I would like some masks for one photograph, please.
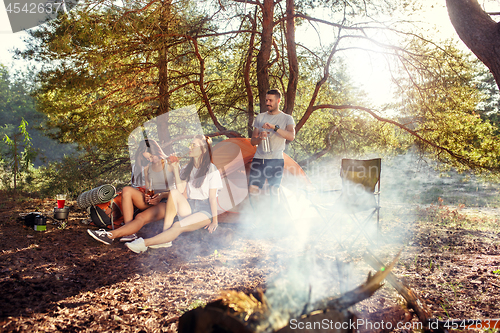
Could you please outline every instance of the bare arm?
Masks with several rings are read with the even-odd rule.
[[[280,135],[288,141],[293,141],[295,137],[295,129],[294,125],[290,125],[287,125],[286,129],[278,129],[277,132]]]
[[[260,132],[258,128],[254,128],[253,132],[252,133],[251,143],[253,147],[254,146],[259,145],[262,140],[262,134],[260,134]],[[264,130],[263,133],[265,133]]]
[[[209,189],[209,201],[211,209],[212,217],[212,222],[204,228],[206,228],[211,233],[216,230],[216,229],[218,225],[217,206],[217,198],[216,193],[217,195],[217,189]]]
[[[293,141],[295,136],[295,129],[293,125],[287,125],[286,129],[285,129],[280,128],[276,131],[275,132],[288,141]],[[265,123],[263,126],[264,129],[270,129],[274,130],[276,125],[268,123]]]
[[[180,175],[180,167],[178,162],[173,162],[171,165],[173,170],[175,181],[176,188],[179,192],[184,193],[186,186],[186,182],[185,180],[181,180]]]

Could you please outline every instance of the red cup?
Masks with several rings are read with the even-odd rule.
[[[56,195],[57,204],[57,208],[59,209],[64,208],[66,196],[65,194],[60,194]]]

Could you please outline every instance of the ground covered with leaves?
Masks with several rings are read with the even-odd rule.
[[[171,248],[151,250],[138,255],[129,251],[119,241],[109,247],[96,242],[86,235],[85,212],[72,205],[67,228],[62,229],[55,220],[48,219],[47,232],[38,232],[25,227],[18,219],[20,214],[38,210],[51,218],[54,199],[10,198],[4,193],[0,205],[0,332],[69,332],[92,331],[176,332],[179,318],[185,312],[219,298],[222,290],[228,289],[246,292],[269,288],[269,281],[286,270],[290,260],[298,253],[281,248],[276,241],[280,236],[279,232],[264,238],[250,236],[237,224],[224,224],[213,236],[202,230],[179,237]],[[386,263],[393,259],[398,251],[403,249],[394,273],[423,299],[435,318],[472,319],[500,318],[497,296],[500,285],[500,241],[495,210],[486,215],[465,213],[461,208],[438,204],[429,206],[395,206],[385,209],[382,219],[382,245],[373,250]],[[328,236],[309,244],[317,247],[315,265],[330,266],[331,285],[325,286],[324,297],[348,290],[362,283],[371,268],[354,252],[347,254]],[[399,323],[399,331],[415,331],[417,319],[413,311],[406,308],[402,298],[387,284],[370,298],[351,308],[358,317],[375,322],[392,322],[393,332]],[[142,231],[143,235],[156,232],[158,227],[153,225]],[[365,331],[384,331],[380,329],[365,329]]]

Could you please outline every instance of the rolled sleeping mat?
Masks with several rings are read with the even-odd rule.
[[[77,197],[77,203],[80,208],[86,208],[95,205],[108,202],[115,196],[116,190],[114,186],[109,184],[106,184],[82,193]]]

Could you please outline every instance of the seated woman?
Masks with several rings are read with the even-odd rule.
[[[146,140],[141,142],[136,152],[133,176],[135,184],[142,183],[141,178],[144,178],[144,183],[147,189],[152,189],[155,193],[152,197],[139,188],[131,186],[126,186],[122,191],[122,213],[125,224],[130,223],[134,218],[134,212],[136,208],[144,210],[135,217],[149,222],[160,220],[164,218],[166,203],[169,187],[173,187],[174,183],[174,177],[171,166],[166,162],[167,157],[155,140]],[[137,238],[134,232],[121,238],[120,241],[124,242],[128,242]],[[97,236],[101,231],[88,230],[89,235],[98,240],[101,241]]]
[[[178,237],[183,232],[192,231],[202,228],[208,229],[210,233],[216,230],[218,225],[217,214],[217,190],[223,187],[219,171],[212,162],[211,145],[211,139],[201,135],[195,137],[190,147],[189,154],[191,158],[186,167],[179,171],[179,162],[172,162],[172,166],[176,184],[176,189],[171,190],[167,201],[164,222],[163,232],[149,239],[139,238],[132,242],[125,244],[129,249],[137,253],[146,251],[148,247],[167,247],[171,245],[171,241]],[[113,231],[100,231],[94,238],[106,244],[111,244],[113,239],[134,233],[141,229],[143,225],[150,222],[137,219]],[[179,215],[179,222],[173,223],[174,217]],[[186,188],[187,198],[182,194]]]

